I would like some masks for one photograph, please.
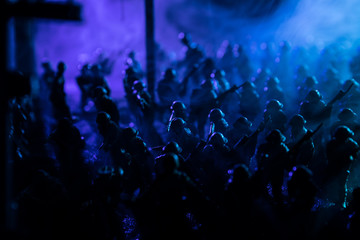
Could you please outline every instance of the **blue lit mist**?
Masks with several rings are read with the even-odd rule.
[[[359,44],[358,40],[360,33],[358,28],[360,5],[356,0],[316,0],[294,0],[282,1],[276,10],[265,16],[253,18],[242,17],[248,9],[219,7],[212,1],[171,0],[173,1],[155,0],[156,18],[156,39],[159,44],[168,54],[168,61],[182,57],[182,48],[177,38],[178,32],[183,31],[191,32],[194,40],[203,46],[209,56],[216,57],[217,52],[223,40],[228,40],[232,43],[242,43],[255,63],[259,56],[258,52],[265,43],[276,51],[279,44],[282,40],[288,40],[294,50],[298,45],[308,50],[306,59],[316,58],[323,48],[334,43],[342,52],[342,61],[347,62]],[[77,0],[84,5],[83,23],[66,23],[41,21],[37,23],[36,48],[38,65],[40,73],[40,61],[49,60],[55,65],[57,61],[64,60],[68,66],[66,74],[69,85],[78,73],[78,66],[86,62],[93,63],[100,53],[117,59],[113,72],[108,78],[114,92],[114,97],[121,96],[123,91],[120,83],[126,55],[131,50],[136,50],[138,59],[145,67],[144,52],[144,21],[144,0]],[[349,78],[349,73],[345,67],[340,73],[342,79]],[[160,66],[160,72],[165,67]]]

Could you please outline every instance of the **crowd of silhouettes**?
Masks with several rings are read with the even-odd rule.
[[[237,238],[250,239],[289,239],[354,238],[358,236],[360,227],[360,167],[358,159],[360,135],[359,107],[360,91],[360,54],[352,56],[347,66],[352,79],[339,79],[343,66],[331,52],[331,45],[310,60],[295,54],[289,43],[283,41],[277,49],[258,49],[256,53],[248,53],[246,45],[228,45],[221,58],[209,57],[199,44],[193,42],[189,34],[182,33],[178,36],[186,49],[185,57],[172,64],[157,82],[156,95],[152,96],[147,90],[147,83],[134,51],[129,54],[123,79],[125,110],[121,112],[116,99],[111,97],[111,90],[100,65],[85,64],[76,79],[81,95],[79,106],[69,107],[64,89],[66,65],[61,61],[54,71],[49,62],[43,63],[43,71],[40,81],[41,96],[34,96],[18,87],[19,94],[9,95],[9,153],[13,163],[13,192],[16,205],[16,230],[13,234],[20,239],[229,239]],[[87,121],[98,141],[87,141],[77,126],[78,121]],[[20,73],[12,72],[7,81],[25,81]],[[70,110],[75,108],[80,109],[76,118]],[[255,55],[263,55],[261,61],[253,61]],[[88,108],[89,102],[94,102],[92,110]],[[46,120],[49,108],[51,121]]]

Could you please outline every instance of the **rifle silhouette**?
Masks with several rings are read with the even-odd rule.
[[[345,91],[341,90],[338,93],[327,105],[328,106],[332,106],[335,102],[340,100],[350,91],[354,84],[353,82]]]
[[[187,86],[190,78],[199,70],[202,65],[204,65],[205,61],[203,61],[198,64],[194,64],[192,68],[188,74],[186,75],[181,83],[179,94],[182,97],[186,95],[187,90]]]
[[[330,117],[333,104],[337,101],[341,100],[350,90],[354,84],[352,83],[345,91],[341,90],[337,93],[333,99],[329,102],[328,103],[324,109],[317,114],[315,115],[315,119],[319,121],[324,121]]]
[[[304,143],[305,142],[312,138],[321,128],[323,125],[323,123],[320,123],[316,128],[314,131],[308,130],[304,136],[289,150],[289,155],[294,157],[295,156],[298,154],[300,148]]]
[[[214,99],[215,103],[219,103],[224,100],[225,97],[229,94],[234,92],[240,88],[242,87],[242,85],[238,86],[237,85],[233,85],[231,88],[222,93]]]
[[[240,146],[242,146],[246,144],[249,140],[255,138],[253,137],[257,137],[257,135],[265,129],[267,123],[270,121],[271,117],[269,115],[267,118],[262,121],[254,132],[249,136],[246,135],[239,140],[235,143],[233,148],[236,149]]]

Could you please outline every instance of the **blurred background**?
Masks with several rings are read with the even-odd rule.
[[[183,47],[178,38],[178,32],[187,32],[191,34],[193,41],[201,45],[209,57],[221,57],[220,49],[225,40],[232,44],[242,44],[254,62],[260,61],[259,50],[272,49],[275,53],[281,41],[286,40],[293,49],[305,49],[317,54],[327,46],[334,44],[344,52],[350,54],[341,56],[346,61],[357,48],[360,31],[358,27],[360,6],[355,0],[346,0],[342,1],[332,0],[273,0],[247,1],[243,0],[231,1],[207,0],[154,0],[155,40],[161,57],[157,59],[157,76],[173,61],[183,58]],[[79,73],[79,67],[85,63],[94,63],[100,59],[109,58],[114,62],[111,72],[107,77],[115,98],[123,95],[121,80],[123,76],[127,54],[133,50],[141,64],[145,69],[145,0],[78,0],[74,3],[82,5],[82,12],[81,21],[67,21],[43,19],[33,19],[30,27],[33,39],[34,59],[33,69],[35,74],[41,73],[41,62],[49,61],[55,66],[60,60],[65,62],[68,66],[66,73],[66,91],[77,91],[74,79]],[[20,40],[15,41],[16,37],[14,19],[10,19],[9,23],[10,37],[10,51],[9,68],[16,68],[17,58],[22,58],[21,54],[14,54],[17,45],[21,44]],[[341,74],[345,78],[350,75],[345,69]]]

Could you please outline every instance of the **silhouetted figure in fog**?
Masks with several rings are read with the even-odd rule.
[[[246,81],[241,85],[240,92],[240,101],[239,99],[240,114],[246,117],[251,121],[253,121],[257,116],[260,113],[261,109],[260,98],[258,93],[254,84],[248,81]]]
[[[114,167],[120,167],[126,169],[129,161],[129,157],[121,147],[122,139],[122,132],[118,125],[112,121],[110,115],[104,112],[99,112],[97,116],[96,121],[99,132],[103,138],[103,141],[100,147],[103,151],[110,152],[112,159]]]
[[[286,219],[287,229],[288,233],[293,236],[295,235],[297,239],[301,239],[310,238],[314,236],[316,223],[317,212],[312,210],[313,206],[314,206],[316,197],[318,190],[312,179],[313,174],[309,169],[302,165],[297,165],[290,173],[291,177],[287,184],[288,188],[289,214]]]
[[[120,120],[120,116],[116,103],[108,96],[106,91],[104,87],[98,86],[94,91],[94,95],[95,105],[99,113],[100,112],[105,112],[109,114],[111,118],[112,121],[118,124]]]
[[[286,144],[291,148],[301,141],[302,138],[307,134],[309,130],[305,127],[306,120],[305,120],[301,115],[297,114],[291,118],[289,122],[290,130],[290,141]],[[306,141],[297,149],[296,156],[294,160],[293,165],[300,165],[309,166],[309,164],[314,156],[315,151],[315,147],[312,139],[310,137],[310,139]]]
[[[254,156],[258,142],[258,137],[260,133],[264,130],[267,123],[268,122],[262,121],[254,132],[251,129],[251,122],[249,122],[246,118],[242,117],[241,117],[234,123],[234,127],[233,129],[234,133],[238,134],[242,137],[233,145],[233,149],[236,151],[238,158],[240,158],[242,163],[247,164],[245,165],[250,166],[251,158]]]
[[[184,120],[184,121],[188,121],[188,118],[187,109],[184,103],[180,101],[174,101],[171,106],[170,109],[172,112],[169,121],[170,122],[175,118],[180,118]]]
[[[90,67],[88,64],[85,64],[81,69],[81,71],[80,76],[76,77],[76,81],[80,89],[81,93],[81,98],[80,102],[82,110],[86,106],[87,102],[88,99],[94,97],[92,91],[93,90],[91,74]]]
[[[120,194],[124,192],[124,187],[125,179],[123,175],[124,171],[120,168],[115,168],[107,165],[99,169],[98,169],[96,177],[93,182],[93,195],[91,205],[91,210],[92,218],[89,225],[86,230],[89,231],[89,238],[100,239],[125,239],[124,218],[123,214],[118,211],[118,206],[121,201]]]
[[[251,229],[254,220],[251,216],[254,205],[254,187],[251,180],[251,175],[248,168],[243,164],[238,164],[231,170],[231,174],[229,178],[225,187],[224,200],[224,207],[226,212],[226,216],[225,220],[226,222],[224,235],[230,238],[237,235],[250,236],[254,234]]]
[[[273,75],[270,69],[268,68],[259,68],[258,70],[257,68],[256,74],[251,80],[254,85],[255,87],[256,85],[257,91],[259,91],[260,92],[264,90],[266,80]]]
[[[153,127],[154,122],[155,118],[155,104],[152,97],[146,88],[144,83],[141,81],[135,81],[133,85],[132,100],[137,106],[137,110],[136,114],[139,126],[139,128],[144,135],[148,139],[151,135],[154,144],[158,144],[161,142],[160,137],[156,131]]]
[[[237,45],[235,48],[235,57],[236,55],[235,61],[235,65],[237,69],[238,74],[242,81],[246,81],[250,80],[250,78],[252,71],[251,63],[249,58],[242,45]]]
[[[168,141],[174,141],[178,143],[179,145],[183,150],[183,156],[185,157],[195,149],[197,142],[197,140],[193,135],[190,129],[186,127],[186,123],[183,119],[179,118],[173,118],[169,124],[168,129]]]
[[[203,61],[201,71],[203,81],[204,80],[211,80],[212,73],[216,71],[216,66],[215,62],[212,58],[208,57]],[[215,85],[214,88],[215,90]]]
[[[347,127],[351,130],[352,130],[354,134],[353,139],[356,141],[358,141],[360,137],[360,123],[359,123],[357,114],[352,111],[351,109],[347,108],[341,110],[337,117],[338,117],[338,121],[337,121],[332,125],[330,130],[332,135],[336,130],[337,128],[338,127],[342,125]]]
[[[257,160],[258,170],[262,177],[263,181],[263,187],[270,183],[272,188],[272,193],[275,201],[279,202],[282,198],[282,189],[284,174],[285,169],[287,169],[289,165],[288,153],[289,149],[285,144],[285,138],[283,134],[277,129],[270,132],[266,137],[266,142],[258,146],[255,156],[256,160]]]
[[[229,76],[229,78],[232,84],[235,84],[234,77],[235,79],[234,73],[235,61],[235,57],[232,44],[228,43],[228,44],[222,57],[219,61],[219,67],[224,70],[227,76]],[[226,40],[223,42],[224,43]]]
[[[136,58],[136,54],[135,51],[131,51],[130,53],[129,51],[128,58],[126,60],[126,64],[128,68],[132,68],[136,74],[139,79],[141,79],[142,78],[144,74],[141,66],[139,62]]]
[[[184,169],[185,160],[181,153],[182,153],[182,149],[177,142],[171,141],[172,142],[168,142],[162,149],[162,154],[171,153],[177,155],[179,159],[179,169]]]
[[[225,118],[225,114],[219,108],[215,108],[211,110],[208,116],[210,123],[209,138],[213,133],[217,132],[221,133],[225,136],[228,136],[230,129],[229,125]]]
[[[110,87],[109,87],[106,79],[105,78],[100,65],[96,64],[92,66],[91,65],[90,71],[91,69],[91,81],[93,86],[91,91],[95,91],[93,90],[100,86],[104,88],[106,91],[108,96],[112,95],[111,94],[111,90]]]
[[[56,144],[58,149],[57,153],[60,154],[56,157],[60,162],[64,162],[64,164],[70,164],[70,166],[74,164],[76,165],[81,159],[81,153],[85,146],[85,141],[81,136],[79,131],[72,123],[70,119],[66,118],[59,120],[58,124],[56,128],[49,137],[49,140]]]
[[[309,76],[305,78],[304,79],[297,88],[298,92],[297,98],[299,103],[300,102],[303,101],[306,97],[308,93],[312,90],[316,90],[318,86],[318,82],[315,76]]]
[[[138,112],[138,106],[133,96],[133,86],[134,82],[139,80],[138,74],[135,71],[133,67],[128,67],[125,71],[125,75],[123,79],[123,85],[125,93],[125,98],[127,102],[128,107],[131,113],[135,116],[137,116]]]
[[[327,143],[326,148],[326,154],[328,161],[326,172],[326,177],[325,179],[327,186],[328,191],[327,192],[329,199],[342,206],[344,202],[345,198],[345,187],[349,173],[351,173],[351,165],[354,163],[352,162],[357,160],[357,153],[359,149],[359,146],[352,138],[354,134],[348,127],[344,126],[339,126],[336,130],[334,134],[332,139]]]
[[[281,131],[281,133],[285,133],[287,120],[286,114],[283,112],[282,107],[283,109],[283,104],[277,100],[274,99],[267,102],[266,108],[264,111],[264,121],[267,122],[266,127],[267,130],[270,131],[277,129]]]
[[[280,50],[277,57],[273,60],[275,61],[274,72],[275,76],[284,81],[284,82],[281,83],[283,88],[285,88],[286,84],[285,86],[286,79],[292,79],[293,70],[291,62],[291,47],[289,42],[287,41],[281,41],[279,45]]]
[[[214,84],[216,93],[219,94],[223,93],[227,90],[230,89],[230,85],[227,79],[226,78],[226,74],[224,70],[218,69],[211,74],[212,82],[213,80]]]
[[[352,86],[349,92],[344,98],[341,103],[341,106],[345,108],[349,108],[353,110],[355,113],[359,114],[360,112],[360,86],[358,82],[353,79],[348,79],[343,83],[342,90],[345,91],[351,86]]]
[[[53,131],[49,137],[49,140],[55,144],[56,155],[56,159],[60,164],[60,175],[62,180],[73,200],[76,204],[80,204],[88,197],[88,193],[90,185],[88,174],[88,169],[84,162],[83,152],[85,146],[85,142],[78,129],[72,124],[71,120],[64,118],[58,122],[57,128]]]
[[[152,181],[152,173],[154,169],[154,159],[147,146],[143,139],[138,135],[138,131],[136,129],[129,127],[122,130],[121,146],[129,156],[129,160],[126,167],[124,169],[124,177],[126,180],[125,184],[125,189],[128,193],[132,193],[138,189],[142,193],[146,190]]]
[[[142,198],[138,200],[137,205],[138,222],[143,235],[144,239],[167,239],[170,237],[173,239],[197,239],[200,237],[196,231],[192,229],[189,220],[186,216],[190,212],[196,216],[203,206],[199,205],[203,202],[200,192],[195,185],[185,173],[179,171],[179,161],[177,155],[170,153],[158,156],[157,160],[156,178],[149,190]]]
[[[191,35],[188,33],[180,33],[179,36],[180,41],[181,39],[181,43],[185,45],[186,49],[185,58],[182,60],[178,62],[178,66],[181,67],[185,67],[186,69],[186,74],[189,73],[195,64],[199,64],[204,57],[205,55],[203,51],[199,45],[193,42],[192,43]],[[197,85],[201,82],[201,77],[197,74],[195,75],[194,75],[192,79],[194,84]]]
[[[163,78],[159,81],[157,91],[160,102],[160,104],[168,108],[172,103],[174,101],[179,99],[180,84],[177,80],[177,74],[175,69],[169,68],[168,68],[163,75]]]
[[[224,185],[226,181],[226,174],[228,169],[232,167],[235,163],[234,155],[230,148],[227,144],[228,140],[219,132],[215,132],[210,136],[209,140],[204,147],[198,159],[200,162],[200,167],[203,172],[202,176],[200,177],[200,181],[206,194],[212,199],[217,202],[223,202],[223,193]]]
[[[246,118],[247,117],[241,116],[233,123],[233,126],[229,132],[229,145],[232,146],[245,136],[250,136],[252,133],[252,128],[251,130],[252,124],[253,123]]]
[[[191,95],[190,104],[190,120],[189,118],[190,123],[197,123],[197,128],[200,138],[204,138],[204,128],[207,120],[207,116],[211,109],[215,107],[217,95],[214,89],[212,82],[208,80],[204,80],[202,83],[200,88],[194,89]]]
[[[350,60],[349,65],[350,70],[352,74],[352,77],[358,82],[360,82],[360,49],[358,48],[355,56]]]
[[[227,79],[224,71],[220,69],[217,69],[210,75],[214,85],[214,88],[218,96],[220,96],[224,93],[226,95],[222,101],[218,103],[218,107],[222,109],[222,110],[226,115],[230,116],[238,114],[239,108],[237,104],[235,104],[239,102],[240,94],[236,91],[234,91],[234,94],[226,94],[226,92],[231,90],[230,84]]]
[[[331,112],[331,108],[328,108],[325,103],[322,99],[322,97],[319,91],[317,90],[311,90],[307,95],[305,100],[301,103],[299,112],[304,118],[308,123],[310,128],[311,128],[319,123],[324,121],[329,117]]]
[[[188,122],[189,120],[189,118],[187,108],[183,102],[179,101],[174,101],[171,106],[170,109],[172,111],[170,117],[168,124],[169,125],[174,118],[179,118],[183,119],[186,123],[186,127],[190,129],[194,134],[195,132],[196,134],[197,130],[193,125]]]
[[[64,78],[64,73],[66,69],[66,65],[62,62],[59,62],[54,80],[51,87],[50,100],[52,102],[54,114],[55,118],[58,119],[65,118],[63,117],[71,118],[71,115],[69,107],[66,102],[66,94],[64,90],[65,79]]]
[[[123,83],[125,92],[125,96],[128,97],[132,95],[132,91],[133,83],[138,80],[140,80],[138,74],[133,67],[128,67],[125,71],[125,78],[124,76]]]
[[[183,86],[177,79],[177,75],[176,70],[172,68],[168,68],[163,74],[163,78],[159,81],[157,88],[157,92],[159,100],[160,109],[158,109],[162,112],[160,113],[167,112],[174,101],[180,99],[180,92],[182,91],[181,87]]]
[[[281,87],[280,86],[280,82],[278,78],[276,77],[269,77],[266,82],[266,86],[264,89],[265,100],[268,101],[272,100],[273,99],[280,101],[281,103],[285,103],[285,98],[284,93]]]
[[[53,70],[50,62],[44,62],[41,64],[44,71],[42,75],[41,76],[41,80],[40,89],[44,90],[40,92],[46,92],[50,91],[56,75],[55,71]]]
[[[226,155],[230,152],[231,148],[227,145],[228,141],[226,137],[220,132],[215,132],[210,135],[209,140],[205,146],[203,150],[203,153],[207,154],[209,157],[213,157],[216,162],[213,164],[220,166],[224,169],[224,167],[223,166],[228,164],[230,164],[223,160],[225,160],[227,156]]]
[[[315,198],[317,193],[317,188],[314,183],[312,178],[313,174],[306,166],[302,165],[298,165],[293,168],[291,173],[291,177],[288,183],[288,190],[289,200],[293,211],[298,211],[298,213],[305,211],[309,212],[313,206],[315,202]]]
[[[300,64],[296,69],[296,71],[294,77],[294,81],[296,85],[297,86],[301,85],[304,81],[307,76],[308,78],[309,73],[309,69],[307,65],[303,64]]]
[[[334,68],[331,67],[325,70],[324,76],[321,82],[320,83],[320,87],[321,91],[325,97],[325,98],[329,98],[335,95],[341,87],[341,82],[338,76],[338,70],[337,70]]]

